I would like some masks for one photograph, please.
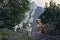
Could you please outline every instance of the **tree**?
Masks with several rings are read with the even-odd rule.
[[[43,24],[47,24],[48,23],[50,26],[49,26],[49,30],[50,28],[53,27],[55,31],[57,29],[60,30],[60,25],[59,25],[60,24],[60,6],[57,6],[56,3],[52,1],[50,1],[49,7],[46,7],[44,12],[41,14],[39,18],[41,19]],[[52,24],[50,25],[50,24]],[[52,26],[51,26],[52,25]],[[48,28],[47,28],[48,29]]]
[[[22,21],[24,17],[25,12],[29,9],[28,7],[29,1],[27,0],[1,0],[0,3],[1,7],[0,5],[0,21],[3,21],[4,25],[3,23],[3,27],[9,28],[9,29],[20,23],[20,21]]]

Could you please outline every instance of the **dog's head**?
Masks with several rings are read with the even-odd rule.
[[[36,23],[38,24],[42,21],[40,19],[36,19]]]

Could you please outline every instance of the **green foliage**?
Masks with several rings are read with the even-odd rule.
[[[22,33],[11,31],[13,30],[10,30],[6,29],[8,30],[4,29],[2,30],[1,28],[0,33],[0,40],[32,40],[34,39],[30,37],[22,34]]]
[[[1,0],[0,3],[1,7],[0,5],[0,21],[3,21],[4,25],[3,23],[4,27],[10,28],[9,29],[15,26],[15,25],[20,23],[20,21],[22,21],[24,17],[24,13],[28,10],[28,6],[29,2],[28,0]]]
[[[48,24],[49,25],[50,24],[50,28],[53,27],[55,29],[60,29],[60,24],[59,26],[60,22],[60,7],[59,9],[60,6],[57,6],[55,2],[51,1],[50,2],[49,7],[45,8],[45,9],[44,13],[41,14],[39,18],[41,19],[43,24]],[[52,23],[54,25],[51,26]],[[47,26],[46,28],[48,29]]]
[[[26,28],[26,23],[23,22],[23,28]]]

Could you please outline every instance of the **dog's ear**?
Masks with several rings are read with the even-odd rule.
[[[41,19],[37,19],[40,21],[41,23]]]

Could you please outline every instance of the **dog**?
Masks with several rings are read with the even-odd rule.
[[[46,32],[46,31],[43,24],[41,23],[41,19],[36,19],[36,23],[38,26],[37,25],[38,29],[38,32],[42,31],[40,32],[44,33]]]

